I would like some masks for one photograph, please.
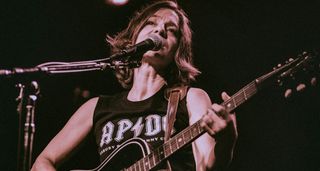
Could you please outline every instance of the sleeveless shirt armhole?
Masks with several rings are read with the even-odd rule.
[[[111,97],[112,96],[101,95],[97,98],[99,98],[94,110],[93,119],[92,117],[93,121],[93,130],[95,130],[96,123],[99,118],[98,114],[100,113],[96,111],[99,111],[103,105],[103,104],[108,103],[108,102]]]
[[[188,91],[189,91],[191,87],[189,85],[187,88],[186,95],[182,98],[184,99],[181,99],[179,103],[178,108],[181,108],[184,113],[185,111],[188,115],[188,110],[186,105],[187,103],[187,99]]]

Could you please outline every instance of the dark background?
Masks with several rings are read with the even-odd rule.
[[[217,1],[213,0],[194,1],[179,1],[191,19],[191,25],[194,32],[194,57],[195,63],[202,72],[194,86],[202,88],[207,91],[214,102],[220,102],[220,92],[226,91],[232,94],[257,77],[271,70],[277,64],[297,55],[305,50],[319,49],[320,38],[319,9],[319,1],[304,1],[276,0],[262,1],[244,0],[240,1],[232,0]],[[124,28],[133,12],[149,1],[131,0],[127,5],[120,7],[107,6],[103,0],[74,0],[64,1],[60,0],[46,1],[34,0],[32,1],[14,1],[2,3],[1,7],[0,48],[0,68],[25,67],[30,67],[49,61],[75,61],[95,59],[107,57],[109,52],[105,38],[106,34],[112,35]],[[301,93],[294,93],[290,100],[283,97],[284,89],[290,87],[294,88],[297,83],[293,80],[281,88],[273,86],[267,88],[237,110],[239,137],[234,153],[234,159],[229,170],[238,171],[276,170],[281,171],[320,170],[319,162],[320,148],[320,96],[319,85],[314,87],[309,86],[309,75],[304,75],[298,80],[306,82],[307,88]],[[1,170],[15,170],[18,135],[16,107],[14,100],[18,93],[14,86],[18,82],[28,85],[31,80],[37,80],[41,87],[41,97],[38,101],[36,115],[36,131],[34,149],[34,159],[50,140],[62,127],[71,115],[87,98],[80,93],[89,91],[91,97],[101,94],[113,94],[122,90],[110,71],[59,75],[46,75],[42,74],[0,78],[0,102]],[[90,136],[80,150],[68,161],[62,167],[62,171],[71,168],[91,168],[97,164],[93,140]]]

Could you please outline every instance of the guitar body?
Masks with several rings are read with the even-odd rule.
[[[133,164],[137,161],[145,156],[150,153],[150,150],[146,142],[140,138],[133,138],[129,140],[128,140],[115,149],[99,166],[94,169],[90,170],[71,170],[74,171],[118,171],[123,170]]]

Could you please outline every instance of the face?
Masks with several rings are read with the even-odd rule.
[[[159,71],[164,71],[169,64],[173,61],[178,45],[179,25],[179,18],[177,14],[173,10],[167,9],[160,9],[155,13],[151,15],[142,28],[137,37],[136,44],[150,37],[150,35],[155,34],[162,39],[163,45],[161,49],[157,51],[149,51],[144,54],[142,59],[142,63],[148,63],[152,66]]]

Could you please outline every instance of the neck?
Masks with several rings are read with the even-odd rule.
[[[133,101],[139,101],[144,100],[150,97],[160,90],[166,83],[166,82],[163,77],[158,74],[153,67],[146,63],[143,63],[140,67],[135,69],[134,72],[134,76],[133,85],[128,95],[128,100]]]

